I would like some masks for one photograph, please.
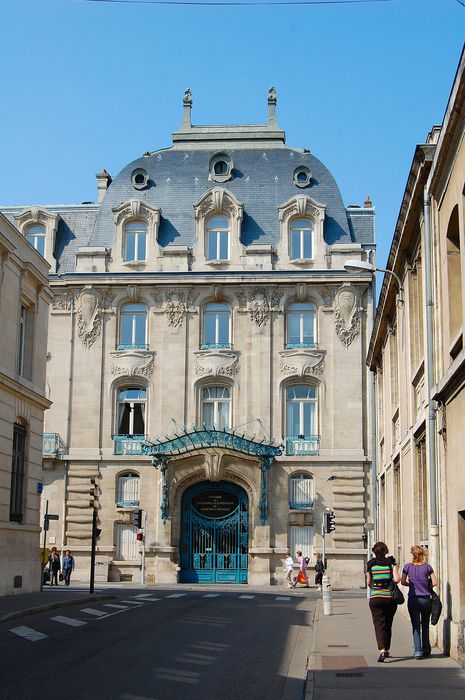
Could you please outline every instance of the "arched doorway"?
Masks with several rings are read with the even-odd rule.
[[[192,486],[183,494],[181,506],[180,582],[229,583],[247,583],[248,569],[248,496],[242,488],[232,483],[224,481],[216,482],[205,481]]]

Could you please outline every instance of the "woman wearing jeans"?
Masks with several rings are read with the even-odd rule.
[[[431,586],[437,586],[437,579],[432,567],[426,563],[426,550],[420,546],[411,546],[412,562],[404,566],[402,573],[402,585],[409,585],[408,608],[412,624],[415,659],[421,659],[431,655],[431,647],[429,639],[429,628],[431,612]]]

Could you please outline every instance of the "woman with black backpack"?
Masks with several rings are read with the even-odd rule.
[[[393,619],[397,609],[397,603],[393,598],[393,584],[401,581],[394,557],[387,557],[389,549],[384,542],[376,542],[372,549],[374,556],[367,564],[367,584],[370,590],[369,606],[372,616],[379,653],[378,662],[382,662],[390,656],[390,649]]]
[[[325,569],[325,564],[323,561],[321,553],[317,552],[315,555],[316,559],[315,567],[315,583],[317,586],[317,591],[321,591],[322,582]]]

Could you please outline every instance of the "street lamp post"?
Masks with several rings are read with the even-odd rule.
[[[373,539],[375,543],[378,538],[378,534],[377,509],[378,505],[377,482],[377,433],[376,384],[375,373],[371,372],[372,379],[371,384],[371,403],[372,443],[371,466],[372,498],[373,526]],[[376,313],[376,282],[375,273],[379,271],[390,275],[396,280],[398,288],[398,302],[399,306],[403,306],[404,302],[404,292],[402,282],[399,276],[394,272],[385,268],[379,268],[367,261],[357,260],[347,260],[344,265],[344,269],[350,272],[370,272],[372,276],[371,298],[372,302],[372,323],[371,332],[373,332]]]

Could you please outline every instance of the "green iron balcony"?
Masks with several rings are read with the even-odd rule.
[[[139,500],[117,500],[116,504],[118,509],[119,508],[123,508],[124,509],[129,508],[138,507],[140,502]]]
[[[148,348],[148,344],[143,344],[131,343],[129,344],[118,344],[117,349],[118,351],[131,350],[147,350]]]
[[[224,349],[232,349],[232,344],[230,343],[204,343],[201,346],[200,350]]]
[[[119,455],[140,455],[144,454],[142,447],[142,443],[148,438],[144,435],[114,435],[114,454]]]
[[[289,508],[292,510],[309,510],[313,508],[314,504],[313,500],[307,500],[289,501]]]
[[[319,447],[320,437],[312,435],[301,435],[297,436],[285,436],[284,440],[286,449],[285,451],[286,455],[293,456],[315,456],[319,454]]]
[[[318,347],[318,343],[314,342],[303,342],[291,343],[287,342],[286,344],[285,342],[285,349],[317,349]]]
[[[42,453],[44,457],[52,457],[56,458],[60,457],[66,453],[66,447],[64,443],[59,434],[55,433],[44,433],[43,438]]]

